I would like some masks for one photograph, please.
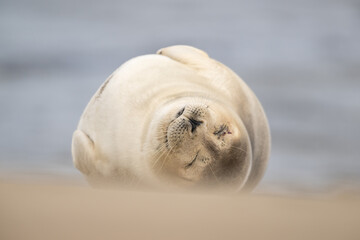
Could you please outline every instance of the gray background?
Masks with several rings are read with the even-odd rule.
[[[360,4],[359,0],[325,1],[302,0],[210,1],[138,1],[122,0],[88,1],[0,0],[0,169],[3,177],[18,173],[38,175],[44,174],[82,177],[72,166],[70,150],[71,135],[87,102],[108,75],[126,60],[139,55],[153,53],[159,48],[176,44],[187,44],[203,49],[212,57],[226,64],[241,76],[255,92],[262,103],[268,116],[272,133],[272,153],[268,170],[259,188],[264,191],[307,192],[331,192],[340,189],[360,189],[360,146],[359,142],[360,104],[359,90],[360,84]]]

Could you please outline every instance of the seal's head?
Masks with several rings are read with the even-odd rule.
[[[250,141],[246,129],[238,115],[225,106],[223,106],[219,103],[199,98],[181,98],[169,102],[159,109],[155,114],[151,122],[146,142],[146,159],[151,159],[148,163],[152,171],[161,182],[172,183],[179,186],[198,187],[198,186],[207,187],[224,187],[236,190],[240,189],[245,183],[250,171],[252,154]]]

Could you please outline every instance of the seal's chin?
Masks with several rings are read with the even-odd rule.
[[[192,101],[192,104],[174,103],[165,107],[157,117],[155,121],[158,125],[153,125],[154,132],[147,141],[152,143],[149,154],[151,159],[150,164],[155,175],[161,179],[169,183],[174,183],[180,186],[219,186],[230,185],[236,188],[241,187],[246,180],[251,164],[251,155],[250,142],[246,130],[242,124],[241,120],[222,106],[202,102],[198,103]]]

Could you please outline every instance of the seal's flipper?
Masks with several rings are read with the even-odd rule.
[[[82,131],[81,130],[77,130],[73,133],[72,146],[72,150],[73,162],[76,168],[80,170],[83,174],[90,175],[95,172],[95,154],[94,143],[90,137]]]
[[[206,78],[211,82],[215,82],[214,85],[226,94],[232,94],[228,91],[234,86],[227,86],[225,82],[228,79],[235,79],[236,82],[239,77],[224,65],[209,57],[207,53],[199,49],[190,46],[182,45],[175,45],[158,50],[157,54],[165,56],[170,58],[175,61],[179,62],[193,69],[200,75]]]
[[[177,46],[173,46],[161,49],[157,51],[157,54],[169,57],[170,58],[181,63],[188,65],[193,68],[200,69],[204,67],[204,63],[208,62],[203,59],[209,60],[209,57],[207,53],[199,49],[190,46],[182,45],[175,45]]]

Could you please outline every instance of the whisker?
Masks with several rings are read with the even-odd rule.
[[[209,167],[217,183],[220,184],[220,182],[216,175],[211,166],[211,161],[209,164]]]
[[[167,158],[171,152],[177,145],[177,144],[183,139],[179,138],[176,143],[175,143],[173,147],[171,147],[169,151],[168,152],[168,153],[165,157],[163,162],[159,170],[159,172],[160,172],[164,165],[167,159]]]
[[[163,151],[166,147],[166,145],[164,144],[160,146],[154,154],[155,157],[156,155],[160,154],[154,162],[155,163],[151,166],[154,168],[157,163],[161,158],[164,153],[165,155],[165,152]],[[132,184],[135,186],[138,186],[142,181],[144,177],[145,176],[143,176],[136,178],[134,177]]]
[[[230,145],[231,148],[238,149],[245,153],[247,153],[247,151],[239,147],[231,146]]]
[[[163,153],[163,151],[166,147],[166,145],[164,144],[162,145],[158,148],[156,150],[153,154],[155,156],[156,156],[161,153]]]
[[[159,149],[158,150],[155,154],[155,156],[160,153],[159,157],[158,155],[152,166],[152,168],[154,168],[158,162],[166,152],[167,151],[161,151],[164,150],[166,147],[166,145],[164,145]]]
[[[211,166],[211,163],[209,163],[209,167],[211,171],[214,176],[217,183],[223,187],[225,188],[223,189],[231,189],[231,187],[227,185],[221,184],[221,182],[216,175]]]

